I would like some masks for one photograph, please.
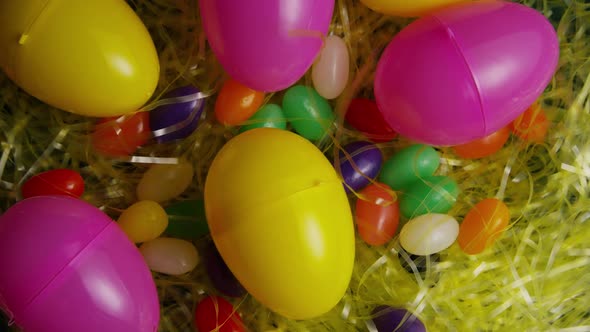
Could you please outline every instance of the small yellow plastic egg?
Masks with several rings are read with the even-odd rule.
[[[462,2],[473,1],[471,0],[359,0],[364,4],[373,10],[383,14],[401,17],[419,17],[453,4]]]
[[[302,137],[291,132],[274,128],[256,128],[234,137],[220,151],[212,163],[205,184],[205,200],[206,214],[212,237],[222,257],[235,276],[249,293],[268,308],[291,319],[310,319],[330,311],[342,298],[348,286],[352,273],[355,251],[353,218],[344,187],[333,166],[317,147]]]
[[[0,0],[0,66],[9,78],[29,94],[50,105],[60,109],[85,116],[108,117],[131,113],[142,107],[152,95],[158,83],[160,67],[155,47],[148,31],[140,19],[124,0],[62,0],[58,1],[36,0]]]
[[[146,201],[148,200],[135,203],[126,209],[120,216],[118,220],[119,225],[131,240],[135,243],[140,243],[153,240],[161,235],[165,230],[168,225],[168,215],[161,205],[153,201]]]

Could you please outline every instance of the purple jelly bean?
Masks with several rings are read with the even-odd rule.
[[[344,149],[351,158],[347,157],[342,151],[339,154],[339,159],[340,167],[335,168],[339,171],[345,183],[346,192],[350,194],[351,190],[357,191],[365,187],[371,182],[369,179],[375,179],[380,171],[382,164],[382,154],[378,147],[373,143],[362,141],[358,141],[347,144]]]
[[[374,315],[373,322],[379,332],[390,332],[394,331],[399,332],[426,332],[426,329],[423,323],[415,316],[405,309],[399,309],[386,306],[378,306],[373,310],[372,315]]]
[[[227,266],[219,253],[213,245],[207,252],[206,257],[206,268],[209,278],[216,289],[228,297],[242,297],[246,292],[245,290]]]
[[[191,135],[197,127],[204,108],[205,103],[204,99],[196,99],[191,101],[168,104],[156,108],[150,112],[150,126],[158,142],[161,143],[185,138]],[[175,89],[163,96],[163,99],[177,97],[187,96],[201,92],[198,88],[189,85]]]

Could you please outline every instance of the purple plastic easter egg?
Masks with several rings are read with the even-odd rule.
[[[151,274],[139,251],[115,222],[97,208],[81,200],[65,196],[37,196],[19,202],[6,211],[0,218],[0,264],[3,268],[0,274],[0,307],[24,331],[37,332],[72,331],[97,332],[157,332],[159,320],[159,303],[156,287]]]
[[[413,22],[396,35],[385,50],[379,61],[374,82],[374,92],[378,106],[386,121],[393,130],[414,141],[437,146],[458,145],[484,137],[508,125],[538,99],[550,81],[556,69],[559,56],[559,43],[556,32],[551,24],[540,12],[521,4],[505,1],[474,1],[451,6]]]
[[[345,184],[346,192],[357,191],[363,188],[376,178],[382,166],[382,154],[379,148],[373,143],[362,141],[358,141],[347,144],[344,148],[348,156],[341,150],[339,154],[339,167],[335,167],[342,177]]]
[[[181,139],[185,138],[192,134],[197,127],[206,102],[201,98],[190,98],[192,100],[166,104],[156,108],[150,112],[150,125],[156,139],[160,143]],[[190,85],[182,87],[176,89],[163,96],[164,99],[179,97],[189,97],[200,92],[196,87]]]
[[[206,268],[209,278],[216,289],[225,295],[231,297],[242,297],[247,292],[235,277],[222,258],[216,248],[213,246],[209,248],[206,257]]]
[[[426,329],[423,323],[414,315],[404,309],[398,309],[386,306],[378,306],[373,310],[372,315],[374,315],[373,322],[378,332],[389,332],[393,331],[408,332],[426,332]]]
[[[286,1],[268,0],[246,1],[220,0],[199,0],[201,17],[208,42],[222,66],[233,79],[257,91],[272,92],[282,90],[292,85],[302,77],[311,66],[321,50],[323,36],[327,34],[333,13],[334,0],[290,0]]]

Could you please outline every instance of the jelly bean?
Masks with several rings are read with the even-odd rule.
[[[193,175],[193,168],[191,164],[185,161],[180,161],[176,164],[158,164],[151,166],[147,172],[145,172],[136,189],[139,200],[151,200],[160,203],[173,199],[182,194],[188,188],[192,181]]]
[[[391,188],[384,184],[378,183],[373,183],[362,190],[356,202],[355,217],[360,237],[370,245],[379,246],[384,244],[391,240],[397,229],[399,221],[399,204],[397,200],[391,193]]]
[[[398,135],[385,121],[375,102],[369,99],[363,98],[358,98],[351,101],[345,116],[347,123],[360,132],[369,139],[375,142],[388,142],[393,140]]]
[[[424,256],[408,254],[408,258],[401,255],[401,252],[398,252],[398,258],[402,267],[409,273],[413,274],[415,269],[423,278],[427,270],[430,265],[430,268],[440,261],[440,254],[436,253],[430,255]]]
[[[378,332],[390,332],[394,331],[407,332],[426,332],[426,329],[423,323],[414,315],[405,309],[389,307],[390,306],[377,306],[372,312],[373,318],[373,322]]]
[[[161,143],[185,138],[191,135],[197,127],[204,108],[205,103],[204,99],[196,99],[186,102],[179,102],[163,105],[154,109],[150,113],[150,125],[157,142]],[[199,89],[190,85],[175,89],[163,96],[163,99],[188,96],[199,93]]]
[[[407,252],[416,255],[425,256],[440,252],[451,246],[457,238],[459,230],[459,224],[453,217],[445,214],[432,213],[428,213],[410,220],[403,226],[400,232],[400,244]]]
[[[534,104],[514,120],[511,124],[512,133],[524,140],[540,143],[544,140],[549,128],[550,123],[543,109],[538,104]]]
[[[459,245],[464,252],[471,255],[478,254],[485,250],[487,247],[491,246],[507,227],[510,219],[510,214],[508,208],[502,201],[493,198],[489,198],[483,200],[477,204],[467,213],[460,226],[458,238]]]
[[[195,324],[199,332],[241,332],[245,331],[244,323],[232,304],[221,297],[217,296],[208,296],[200,301],[195,310]]]
[[[408,219],[429,213],[446,213],[453,207],[456,202],[457,197],[460,191],[458,185],[453,179],[443,176],[431,176],[417,181],[408,186],[406,191],[400,195],[400,210],[402,215]]]
[[[349,78],[349,57],[347,45],[339,36],[330,36],[326,38],[324,47],[320,53],[318,60],[314,64],[312,68],[312,79],[314,87],[319,94],[326,99],[333,99],[339,96],[345,88]]]
[[[54,169],[36,175],[27,180],[22,186],[21,190],[23,198],[28,198],[36,196],[61,195],[65,195],[77,198],[81,197],[84,191],[84,180],[77,172],[67,169]]]
[[[300,135],[309,140],[318,140],[326,135],[334,120],[335,116],[329,103],[312,88],[300,85],[296,85],[288,89],[283,98],[283,110],[287,119],[292,125],[295,131]]]
[[[229,79],[224,84],[217,98],[214,111],[216,118],[221,124],[228,125],[239,125],[253,115],[264,102],[265,94],[266,93],[254,90],[244,85],[233,79]]]
[[[382,182],[388,185],[395,190],[403,190],[405,187],[423,177],[433,175],[440,165],[440,154],[432,147],[420,144],[416,144],[405,148],[392,155],[384,164],[379,179]]]
[[[260,108],[240,129],[240,133],[256,128],[268,127],[271,128],[286,129],[286,120],[283,111],[279,105],[273,104],[267,104]]]
[[[150,269],[153,271],[169,275],[181,275],[192,271],[199,264],[199,256],[197,250],[193,244],[185,240],[165,237],[160,237],[150,241],[146,242],[141,245],[139,249]]]
[[[485,137],[460,145],[453,147],[453,151],[460,157],[467,159],[475,159],[489,156],[497,152],[504,146],[510,135],[510,128],[507,126]]]
[[[209,234],[209,230],[205,213],[204,200],[188,200],[175,203],[165,208],[165,210],[168,215],[169,223],[164,233],[172,237],[190,240],[197,239],[205,235]]]
[[[359,190],[363,188],[376,178],[381,168],[382,160],[382,156],[381,152],[377,146],[368,142],[358,141],[347,144],[343,150],[346,151],[347,155],[342,151],[339,152],[339,166],[335,167],[344,180],[346,192],[355,191]]]
[[[134,114],[121,117],[105,118],[100,120],[97,124],[94,131],[91,136],[92,145],[96,151],[104,155],[114,157],[127,156],[131,154],[141,146],[147,143],[151,136],[148,112],[140,112]]]
[[[233,274],[226,264],[214,245],[212,245],[207,252],[205,261],[206,265],[206,268],[209,278],[216,289],[225,295],[231,297],[240,297],[246,293],[246,291]]]
[[[140,201],[130,206],[122,213],[118,219],[118,223],[133,243],[140,243],[150,241],[160,236],[164,231],[168,224],[168,217],[165,211],[158,203],[151,201]]]

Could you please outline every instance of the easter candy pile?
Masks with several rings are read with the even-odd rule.
[[[582,0],[511,1],[451,0],[390,1],[384,0],[168,0],[0,1],[0,76],[0,331],[175,332],[204,331],[587,331],[590,325],[590,288],[588,168],[590,113],[590,77],[588,33],[590,5]]]

